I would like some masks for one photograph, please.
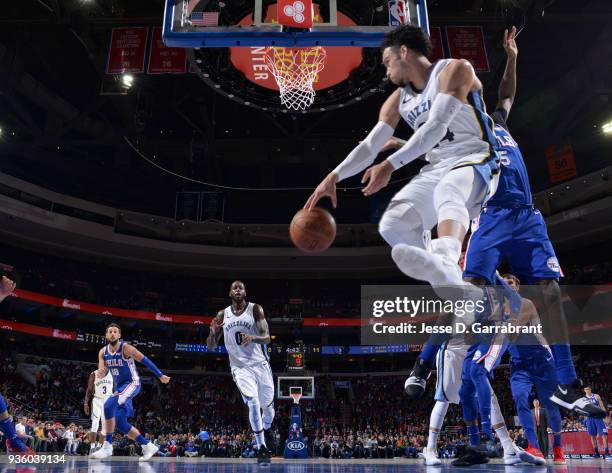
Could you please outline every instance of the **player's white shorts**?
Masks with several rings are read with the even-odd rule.
[[[489,153],[475,153],[460,158],[445,160],[435,164],[430,164],[423,167],[418,175],[413,178],[410,182],[397,192],[391,200],[391,204],[399,202],[411,202],[421,218],[424,231],[429,231],[437,224],[438,214],[434,204],[434,192],[436,187],[447,173],[452,169],[470,164],[477,170],[481,167],[478,163],[485,162],[489,157]],[[492,197],[497,187],[499,173],[492,178],[491,182],[485,182],[487,189],[487,194],[485,200],[481,202],[468,203],[470,218],[475,218],[479,213],[485,201]]]
[[[99,427],[101,426],[101,431],[104,436],[105,434],[105,426],[104,405],[105,399],[96,398],[94,397],[92,401],[91,412],[91,422],[92,420],[91,432],[97,432]]]
[[[468,347],[466,344],[459,342],[455,339],[443,344],[439,351],[436,359],[437,373],[437,379],[435,397],[435,401],[442,401],[457,404],[460,402],[459,391],[461,387],[461,383],[463,363],[467,352]]]
[[[258,397],[261,407],[266,407],[274,403],[274,382],[270,364],[266,361],[253,365],[240,368],[236,367],[231,367],[231,372],[234,380],[245,402],[249,398]]]

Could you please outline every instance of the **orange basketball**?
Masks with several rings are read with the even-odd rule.
[[[314,253],[321,252],[329,248],[335,239],[336,233],[336,224],[332,215],[327,211],[321,208],[315,207],[310,211],[303,209],[296,213],[290,225],[290,236],[293,243],[297,248],[305,252]]]

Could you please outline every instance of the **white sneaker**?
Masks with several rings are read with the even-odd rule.
[[[516,454],[517,453],[513,451],[511,452],[504,452],[503,463],[505,465],[514,465],[522,462],[521,458]]]
[[[423,450],[422,454],[425,464],[425,465],[430,466],[440,465],[441,464],[441,460],[437,456],[435,451],[426,447]]]
[[[150,459],[158,452],[159,448],[155,445],[153,443],[149,442],[149,443],[143,446],[142,447],[143,454],[139,459],[139,461],[147,461]]]
[[[112,456],[113,454],[113,448],[112,444],[106,441],[105,441],[100,449],[96,451],[92,454],[90,456],[94,459],[104,459]]]

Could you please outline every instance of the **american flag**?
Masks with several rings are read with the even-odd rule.
[[[218,26],[219,22],[219,12],[205,11],[194,11],[191,15],[191,21],[193,26]]]

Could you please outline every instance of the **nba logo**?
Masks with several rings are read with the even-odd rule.
[[[408,20],[405,1],[403,0],[391,0],[388,2],[389,16],[389,26],[398,26],[402,25],[407,24]]]

